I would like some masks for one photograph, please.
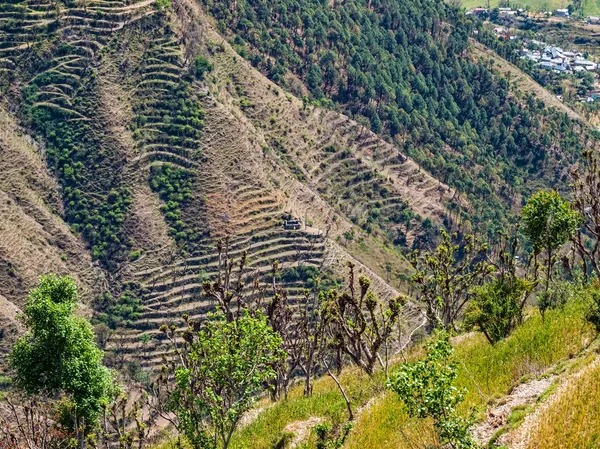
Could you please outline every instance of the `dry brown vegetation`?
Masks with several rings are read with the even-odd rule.
[[[50,273],[70,274],[78,281],[83,296],[88,299],[106,286],[103,274],[92,262],[83,242],[73,234],[60,217],[61,209],[58,186],[47,170],[35,144],[16,124],[10,114],[0,104],[0,191],[0,322],[0,328],[5,330],[4,337],[14,334],[18,327],[16,316],[28,291],[37,285],[40,275]],[[12,339],[3,338],[0,350],[3,354]]]
[[[340,273],[348,260],[373,279],[375,289],[386,298],[402,287],[397,275],[407,273],[407,263],[392,246],[389,235],[401,231],[401,226],[389,218],[395,209],[406,208],[437,223],[449,215],[443,203],[455,197],[455,192],[426,173],[398,151],[396,147],[341,113],[304,105],[301,100],[285,92],[252,68],[216,31],[194,1],[176,0],[162,18],[153,1],[123,2],[115,0],[78,1],[55,12],[49,2],[22,1],[29,29],[39,34],[0,32],[0,68],[14,68],[16,57],[44,39],[45,27],[59,15],[57,36],[79,50],[53,59],[46,72],[67,81],[49,81],[35,95],[32,108],[64,112],[70,121],[91,121],[103,146],[117,163],[122,186],[131,189],[131,204],[123,229],[134,256],[112,272],[110,286],[80,240],[61,220],[62,210],[61,192],[55,179],[46,170],[44,158],[14,124],[3,126],[2,181],[0,194],[12,197],[1,201],[0,232],[4,233],[0,247],[5,281],[0,291],[6,300],[18,304],[43,272],[73,273],[88,298],[109,289],[118,293],[120,282],[135,281],[142,290],[141,318],[112,338],[108,346],[120,353],[121,361],[133,356],[148,366],[161,361],[161,340],[155,337],[161,324],[175,322],[183,312],[198,318],[214,306],[201,295],[202,282],[215,273],[217,266],[215,243],[229,235],[231,257],[247,252],[251,271],[265,273],[277,259],[282,269],[303,264]],[[162,210],[165,203],[149,186],[150,170],[166,165],[180,169],[192,176],[192,198],[182,210],[180,219],[201,238],[188,245],[174,239]],[[173,142],[169,127],[178,112],[169,109],[170,95],[187,75],[195,55],[203,54],[215,68],[204,81],[194,80],[185,95],[204,110],[202,131]],[[92,72],[97,82],[92,110],[80,107],[77,96],[83,79]],[[375,208],[390,226],[371,229],[370,234],[360,229]],[[302,230],[287,231],[281,226],[284,213],[304,221]],[[293,298],[301,294],[301,283],[285,285]],[[415,310],[409,307],[405,321],[415,320]],[[408,244],[412,243],[415,230],[405,230]],[[150,343],[139,340],[143,334],[151,337]],[[13,120],[12,115],[3,113],[3,121]],[[353,231],[353,241],[343,236]]]

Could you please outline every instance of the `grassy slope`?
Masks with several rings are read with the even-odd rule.
[[[537,376],[553,365],[575,355],[589,343],[594,335],[592,330],[583,320],[583,306],[579,303],[572,303],[562,311],[549,311],[543,321],[537,311],[509,338],[492,347],[480,333],[473,334],[460,339],[455,345],[456,358],[462,366],[458,382],[470,390],[464,405],[477,407],[482,417],[488,400],[504,396],[515,386],[530,376]],[[413,442],[426,438],[423,431],[426,426],[415,426],[415,422],[399,419],[401,407],[392,406],[399,401],[387,394],[385,398],[370,409],[368,414],[360,419],[347,447],[357,449],[362,447],[399,448],[411,447],[407,440]]]
[[[600,360],[594,355],[590,361],[573,374],[567,377],[562,385],[548,401],[547,405],[540,407],[539,412],[532,416],[533,424],[528,426],[529,437],[525,448],[530,449],[558,449],[564,447],[566,441],[572,448],[596,448],[600,446],[600,409],[597,405],[600,401]]]
[[[530,318],[509,338],[493,347],[488,344],[481,334],[476,333],[457,338],[455,343],[456,357],[462,367],[459,378],[460,385],[465,386],[469,389],[466,406],[478,406],[481,416],[491,398],[500,398],[505,395],[516,385],[528,377],[537,376],[553,365],[574,356],[591,342],[595,334],[583,318],[583,304],[571,303],[563,311],[549,311],[543,321],[537,310],[531,313]],[[393,395],[385,391],[383,373],[377,373],[371,380],[355,368],[348,368],[341,376],[342,382],[359,412],[359,416],[345,448],[409,448],[416,442],[432,442],[431,426],[427,423],[405,417],[401,402]],[[258,405],[266,408],[258,417],[234,436],[232,448],[270,449],[281,439],[282,433],[288,424],[309,419],[316,416],[332,422],[343,422],[346,416],[345,406],[333,382],[327,377],[315,381],[313,397],[308,398],[302,397],[302,385],[292,389],[289,400],[270,405],[266,400]],[[413,356],[421,351],[417,347]],[[364,412],[360,413],[360,407],[365,407]]]

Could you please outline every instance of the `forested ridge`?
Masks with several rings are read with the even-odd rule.
[[[395,139],[401,149],[424,168],[468,197],[470,208],[461,211],[464,220],[484,226],[491,235],[506,225],[511,207],[520,207],[524,198],[541,186],[548,185],[564,188],[568,183],[568,166],[578,160],[589,137],[588,130],[559,111],[546,108],[542,101],[528,94],[512,91],[509,80],[495,74],[493,68],[472,58],[468,50],[470,37],[481,30],[479,24],[445,2],[426,0],[405,1],[387,0],[382,1],[352,0],[339,2],[275,0],[214,1],[203,0],[205,7],[217,20],[222,33],[231,35],[236,49],[277,83],[293,88],[293,80],[287,76],[288,71],[299,77],[309,89],[310,97],[322,104],[338,107],[366,123],[373,131],[386,134]],[[458,201],[448,204],[450,209],[458,209]]]

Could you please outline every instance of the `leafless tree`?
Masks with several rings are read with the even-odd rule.
[[[102,447],[106,449],[113,449],[117,447],[117,443],[119,449],[143,449],[148,439],[153,422],[153,417],[145,407],[149,402],[149,397],[142,387],[138,386],[126,392],[120,392],[111,403],[105,406],[102,418],[102,422],[99,437],[98,447]]]
[[[583,218],[583,227],[573,236],[572,241],[582,260],[585,276],[592,269],[598,278],[600,277],[600,165],[598,158],[592,150],[588,150],[584,154],[585,165],[583,170],[577,168],[572,173],[574,180],[572,185],[573,205]]]
[[[57,422],[57,415],[55,403],[34,398],[28,398],[24,396],[7,396],[0,406],[0,446],[4,449],[66,449],[70,447],[74,435]]]
[[[208,281],[203,284],[203,291],[205,296],[216,301],[218,306],[224,314],[227,320],[231,322],[236,320],[240,315],[243,310],[247,309],[249,305],[246,300],[246,296],[244,290],[245,285],[244,280],[247,276],[247,253],[244,251],[237,262],[229,257],[229,239],[217,242],[218,260],[218,267],[217,278],[214,282]]]
[[[457,234],[450,236],[446,231],[442,231],[442,241],[434,252],[424,252],[416,251],[410,254],[408,258],[416,271],[411,278],[411,285],[418,293],[418,298],[425,306],[430,327],[454,327],[464,308],[471,296],[472,287],[480,285],[493,269],[486,259],[487,245],[481,242],[472,235],[465,235],[463,245],[456,245],[453,241]],[[459,250],[463,252],[463,257],[458,259]]]
[[[328,297],[327,305],[328,311],[328,324],[334,339],[338,344],[340,350],[369,375],[375,373],[375,366],[378,361],[382,369],[387,366],[381,356],[381,350],[386,348],[389,340],[399,319],[402,310],[407,301],[407,296],[399,295],[385,302],[379,299],[375,292],[370,290],[371,282],[366,276],[360,276],[358,280],[359,291],[356,290],[355,268],[353,263],[349,262],[348,292],[331,291]]]

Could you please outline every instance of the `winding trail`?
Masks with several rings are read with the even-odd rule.
[[[495,433],[507,424],[508,418],[515,407],[533,404],[551,385],[557,377],[554,375],[551,375],[518,385],[507,397],[503,398],[501,404],[488,410],[486,420],[473,427],[472,433],[476,441],[486,447]]]

